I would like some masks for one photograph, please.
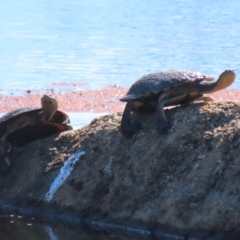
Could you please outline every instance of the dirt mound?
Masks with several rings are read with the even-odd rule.
[[[133,114],[133,118],[137,119],[142,122],[144,129],[140,131],[130,139],[125,139],[119,130],[122,113],[103,116],[92,121],[88,126],[36,141],[22,148],[14,149],[10,158],[15,159],[13,169],[9,175],[0,177],[0,190],[1,198],[12,204],[23,206],[29,205],[44,209],[49,207],[73,214],[80,218],[152,229],[166,229],[175,233],[195,235],[202,231],[240,234],[240,186],[240,160],[239,156],[240,134],[240,103],[232,102],[212,102],[205,104],[191,104],[166,110],[166,115],[172,126],[168,135],[157,135],[154,113]],[[61,172],[67,172],[63,167],[70,156],[78,151],[85,151],[74,159],[73,155],[69,167],[73,169],[62,185],[56,191],[53,195],[53,199],[47,199],[46,194],[50,191],[52,183]]]

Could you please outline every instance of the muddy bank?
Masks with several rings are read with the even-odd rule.
[[[118,100],[127,92],[127,89],[122,87],[116,86],[109,86],[109,87],[97,90],[85,90],[87,89],[80,90],[76,87],[77,88],[69,89],[64,91],[58,90],[59,85],[55,88],[46,90],[46,92],[36,91],[29,91],[20,95],[18,91],[13,91],[8,95],[0,94],[0,112],[6,112],[14,110],[18,108],[29,106],[40,106],[40,100],[44,93],[51,94],[55,98],[56,98],[59,104],[59,109],[70,112],[74,111],[75,112],[79,111],[84,112],[111,112],[122,111],[124,104]]]
[[[205,237],[217,233],[220,239],[227,236],[233,239],[240,234],[240,191],[239,187],[240,177],[240,160],[239,156],[240,132],[240,103],[234,102],[211,102],[206,104],[201,103],[188,105],[167,110],[167,117],[171,123],[172,127],[168,135],[158,135],[156,131],[154,113],[143,114],[134,114],[133,118],[139,119],[143,124],[144,129],[138,133],[131,139],[125,139],[119,131],[121,112],[104,116],[93,120],[90,125],[71,131],[33,142],[22,148],[15,149],[11,155],[14,167],[8,176],[0,176],[0,196],[5,202],[23,207],[32,206],[45,211],[53,210],[72,215],[79,218],[149,230],[154,233],[163,230],[188,237]],[[64,180],[63,184],[53,192],[53,184],[57,177]],[[71,156],[71,162],[65,163]],[[72,173],[67,171],[73,167]],[[64,163],[68,168],[63,169]],[[69,176],[64,179],[68,172]],[[59,177],[61,171],[63,175]],[[80,155],[71,155],[75,153]]]
[[[49,89],[45,92],[29,90],[25,93],[21,94],[16,90],[9,93],[9,95],[5,95],[0,93],[0,112],[8,112],[14,110],[18,108],[29,106],[29,107],[36,106],[40,106],[40,98],[45,94],[51,94],[59,103],[59,109],[70,112],[74,111],[75,112],[79,111],[84,112],[106,112],[113,113],[119,111],[123,111],[124,103],[120,102],[119,98],[123,96],[127,93],[128,89],[120,86],[113,85],[102,89],[96,90],[89,90],[85,89],[79,90],[78,86],[74,84],[70,88],[63,91],[58,88],[62,85],[66,85],[68,83],[63,83],[60,85],[55,85],[54,89]],[[228,89],[223,91],[217,92],[211,95],[215,100],[222,101],[231,100],[236,101],[240,101],[240,89]]]

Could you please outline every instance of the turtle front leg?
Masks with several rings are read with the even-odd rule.
[[[142,124],[136,121],[132,123],[131,122],[131,115],[132,107],[130,103],[127,103],[124,110],[121,123],[121,131],[124,136],[124,137],[128,138],[132,136],[137,130],[142,129]]]
[[[167,101],[167,98],[163,98],[159,99],[156,109],[157,125],[157,132],[160,134],[165,133],[169,130],[170,126],[170,125],[166,119],[165,113],[164,110],[164,106]]]

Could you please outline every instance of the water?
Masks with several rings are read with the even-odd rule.
[[[238,75],[240,63],[239,57],[240,49],[239,41],[240,37],[240,17],[239,12],[240,4],[238,0],[229,1],[219,0],[208,1],[180,0],[164,1],[154,0],[150,2],[146,0],[119,1],[101,0],[84,1],[74,0],[68,1],[64,0],[40,1],[10,0],[1,2],[0,15],[0,49],[1,53],[0,62],[0,88],[3,92],[9,89],[45,89],[51,87],[53,82],[84,82],[91,88],[100,88],[110,84],[118,84],[124,86],[129,86],[137,79],[146,73],[175,68],[201,71],[216,77],[225,69],[234,69]],[[239,79],[232,87],[240,87]]]
[[[68,114],[70,119],[71,119],[71,126],[75,129],[85,126],[90,123],[93,119],[101,116],[106,114],[108,113],[93,113],[77,112],[70,112],[66,114]]]
[[[100,240],[150,240],[145,236],[139,236],[135,237],[117,233],[109,233],[92,230],[90,231],[83,226],[79,224],[77,228],[70,225],[67,226],[60,223],[57,224],[52,222],[51,223],[47,223],[35,218],[30,217],[26,217],[19,215],[14,215],[2,214],[0,217],[0,240],[13,240],[17,239],[22,240],[78,240],[76,239],[93,240],[97,239]]]
[[[92,89],[101,88],[113,84],[128,87],[141,76],[148,73],[168,69],[185,69],[199,71],[217,77],[224,69],[234,69],[238,77],[240,71],[240,47],[239,43],[240,35],[240,1],[208,0],[197,1],[191,0],[154,0],[150,1],[144,0],[121,1],[99,0],[85,1],[73,0],[69,1],[63,0],[42,1],[33,0],[1,1],[0,14],[0,93],[6,94],[11,90],[22,90],[35,89],[43,91],[50,88],[57,87],[52,83],[85,83],[87,87]],[[98,115],[89,113],[85,114],[70,113],[74,128],[80,127],[88,123]],[[238,78],[231,88],[240,88],[240,82]],[[24,228],[25,239],[32,235]],[[14,223],[9,225],[10,229],[17,227]],[[54,239],[47,235],[43,239]],[[4,240],[10,240],[10,236]],[[55,239],[64,239],[59,237]]]

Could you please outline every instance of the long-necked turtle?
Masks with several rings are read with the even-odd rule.
[[[0,172],[5,173],[9,171],[11,166],[11,163],[8,156],[12,146],[20,146],[40,138],[46,137],[51,135],[57,133],[73,129],[70,125],[70,120],[67,114],[59,110],[57,101],[52,97],[48,95],[44,95],[41,99],[42,108],[36,107],[26,107],[15,110],[4,115],[0,119]]]
[[[131,111],[144,107],[156,108],[157,124],[157,132],[161,133],[165,131],[170,127],[166,119],[163,107],[168,106],[188,103],[202,97],[206,94],[221,90],[231,85],[235,79],[235,73],[231,70],[225,70],[219,77],[216,82],[212,77],[203,75],[203,74],[196,72],[180,70],[169,70],[146,75],[141,78],[133,84],[126,95],[119,100],[127,103],[123,113],[121,124],[121,131],[126,138],[132,136],[137,129],[141,128],[141,124],[138,122],[131,122]]]

